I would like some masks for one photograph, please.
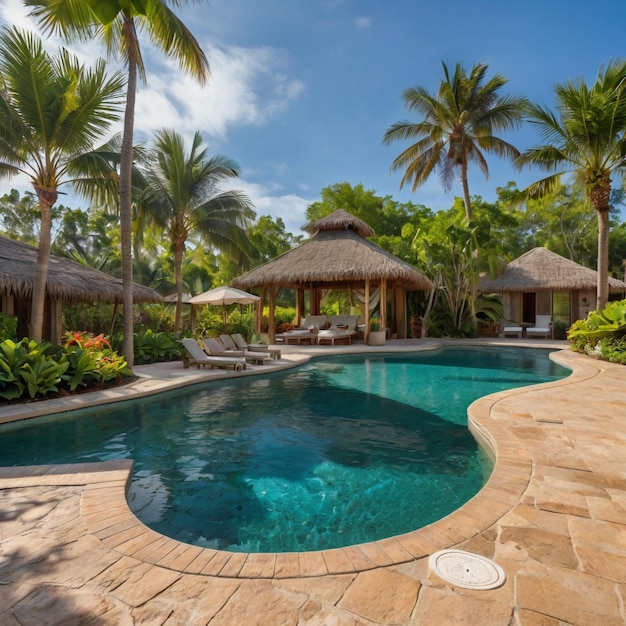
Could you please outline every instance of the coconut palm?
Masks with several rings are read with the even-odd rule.
[[[167,232],[173,254],[177,295],[175,329],[182,329],[182,263],[187,241],[197,235],[211,248],[233,257],[250,254],[245,229],[249,226],[255,215],[251,202],[243,193],[234,190],[220,191],[218,186],[221,181],[238,176],[238,166],[225,156],[207,157],[207,150],[202,148],[202,139],[199,132],[195,132],[190,151],[186,152],[183,137],[174,131],[163,129],[156,133],[153,152],[149,152],[145,174],[145,188],[138,206],[142,216]]]
[[[482,63],[475,64],[468,76],[464,68],[458,63],[452,76],[443,62],[444,77],[437,93],[433,96],[422,86],[407,89],[402,96],[408,110],[424,116],[420,122],[402,121],[393,124],[386,132],[382,141],[386,144],[407,140],[418,140],[400,154],[392,163],[391,171],[405,169],[400,186],[412,181],[413,192],[427,180],[434,171],[438,170],[444,189],[450,190],[458,171],[462,186],[467,220],[471,218],[471,204],[468,181],[468,164],[474,160],[487,179],[489,172],[484,152],[491,152],[499,156],[516,158],[520,152],[509,143],[498,137],[493,133],[514,128],[521,123],[525,98],[510,96],[500,96],[496,93],[509,81],[498,73],[486,82],[487,65]]]
[[[621,178],[626,164],[626,59],[619,59],[611,62],[605,69],[601,68],[593,85],[589,87],[582,78],[567,81],[554,87],[557,103],[555,113],[539,105],[528,105],[528,120],[536,126],[545,143],[525,151],[517,161],[519,166],[532,165],[553,173],[531,185],[523,191],[524,198],[539,198],[556,189],[563,175],[569,173],[583,180],[586,194],[596,210],[598,219],[597,308],[601,311],[608,299],[608,245],[610,198],[613,174]]]
[[[79,2],[75,0],[25,0],[25,5],[33,8],[32,13],[46,31],[61,34],[69,40],[78,41],[100,40],[104,43],[109,54],[119,56],[125,61],[128,70],[127,91],[120,169],[120,212],[124,317],[122,352],[131,368],[134,361],[133,338],[132,254],[132,190],[131,181],[133,154],[134,113],[138,73],[145,82],[146,75],[137,31],[146,30],[151,41],[167,55],[177,60],[183,68],[202,82],[206,80],[209,70],[208,62],[199,44],[183,23],[170,9],[170,5],[180,6],[184,0],[143,0],[139,3],[126,0],[86,0]]]
[[[123,102],[124,76],[118,72],[108,79],[103,60],[97,61],[92,69],[86,69],[77,58],[62,48],[56,56],[44,52],[41,40],[33,34],[17,29],[3,29],[0,34],[0,176],[5,177],[22,174],[28,177],[37,195],[41,218],[41,225],[35,281],[33,286],[30,331],[31,338],[38,341],[42,338],[46,285],[51,242],[51,209],[57,200],[60,185],[70,183],[77,192],[97,197],[99,188],[101,199],[118,190],[115,172],[92,152],[94,143],[119,116]],[[85,179],[91,181],[87,189]]]

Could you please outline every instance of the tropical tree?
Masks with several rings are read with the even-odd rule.
[[[174,131],[163,129],[156,133],[153,151],[148,153],[148,159],[145,175],[145,188],[138,206],[140,212],[158,227],[164,229],[167,233],[173,254],[177,295],[175,330],[180,330],[182,326],[182,295],[183,291],[182,264],[187,241],[198,234],[204,243],[234,259],[249,255],[250,251],[245,231],[255,216],[251,201],[242,193],[235,190],[220,191],[218,186],[221,181],[238,176],[238,166],[225,156],[207,157],[207,150],[202,148],[202,139],[199,132],[195,132],[190,151],[186,152],[183,137]]]
[[[121,232],[124,327],[122,353],[131,368],[134,361],[133,337],[132,250],[132,181],[134,114],[138,74],[145,82],[146,74],[137,31],[146,30],[151,41],[168,56],[177,60],[182,68],[202,82],[207,79],[209,71],[208,62],[198,42],[184,24],[171,10],[170,5],[180,6],[184,0],[143,0],[139,2],[127,0],[86,0],[79,2],[75,0],[25,0],[25,5],[33,8],[32,12],[46,31],[60,34],[72,41],[85,41],[100,40],[105,44],[108,54],[121,57],[126,64],[128,72],[126,105],[124,123],[120,169],[120,201],[119,205]]]
[[[107,78],[104,60],[97,61],[92,69],[86,69],[77,58],[62,48],[56,57],[45,52],[41,41],[36,35],[19,30],[4,28],[0,34],[0,176],[27,175],[38,199],[41,220],[38,253],[30,322],[30,337],[36,341],[42,340],[45,295],[51,240],[52,208],[57,201],[60,185],[70,183],[78,193],[98,195],[97,184],[101,186],[101,198],[117,191],[117,180],[108,163],[94,156],[93,144],[120,115],[124,77],[119,72]],[[85,187],[85,178],[91,182]]]
[[[485,152],[515,159],[520,152],[511,144],[493,134],[517,127],[521,122],[525,99],[517,96],[500,96],[497,92],[509,81],[499,73],[486,81],[488,66],[482,63],[475,64],[468,77],[466,70],[458,63],[452,76],[443,62],[444,77],[436,94],[432,95],[423,87],[419,86],[407,89],[402,96],[407,109],[424,117],[420,122],[401,121],[394,124],[385,132],[383,143],[390,144],[397,141],[418,140],[400,154],[392,163],[391,171],[405,169],[400,186],[412,181],[413,192],[427,180],[434,171],[438,171],[444,189],[450,190],[458,171],[462,187],[467,220],[471,219],[472,211],[468,180],[468,167],[470,162],[476,162],[487,179],[489,172]]]
[[[536,104],[529,104],[527,108],[527,119],[536,126],[545,143],[527,150],[517,160],[519,166],[533,165],[553,173],[524,189],[524,198],[537,198],[553,191],[559,184],[563,175],[568,173],[583,180],[586,193],[596,211],[598,219],[597,309],[602,311],[608,299],[608,244],[612,175],[621,177],[626,163],[626,58],[611,61],[605,69],[601,68],[593,85],[588,86],[582,77],[554,86],[557,103],[555,112]]]

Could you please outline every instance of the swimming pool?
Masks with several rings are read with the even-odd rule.
[[[444,349],[409,355],[346,356],[315,360],[297,369],[256,377],[206,383],[155,397],[0,428],[0,456],[3,465],[96,461],[122,457],[136,460],[128,502],[141,520],[163,534],[197,545],[238,551],[271,552],[313,550],[361,543],[413,530],[438,519],[459,507],[479,490],[492,470],[490,462],[467,430],[466,408],[474,399],[496,391],[560,378],[570,372],[550,361],[545,350],[484,348]]]

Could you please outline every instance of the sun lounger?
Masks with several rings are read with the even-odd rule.
[[[244,358],[246,362],[256,364],[262,364],[271,361],[271,356],[267,353],[256,353],[244,350],[245,351],[228,351],[215,338],[204,338],[204,344],[206,348],[211,355],[223,357],[227,358],[231,355],[237,354],[239,356]]]
[[[247,350],[253,352],[268,352],[273,360],[281,359],[281,352],[279,348],[263,344],[248,344],[241,334],[237,333],[230,336],[238,349],[243,350]]]
[[[193,338],[185,338],[180,341],[190,355],[197,368],[204,367],[212,367],[228,368],[232,367],[236,371],[240,371],[246,369],[246,363],[245,358],[228,356],[229,357],[207,355]]]
[[[527,337],[532,338],[540,338],[542,337],[546,339],[550,338],[551,332],[551,326],[552,324],[550,315],[537,315],[536,317],[535,326],[526,328],[526,333]]]
[[[504,337],[514,337],[521,338],[523,333],[523,328],[520,326],[509,325],[503,327],[503,331]]]

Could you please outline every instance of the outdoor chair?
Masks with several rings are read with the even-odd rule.
[[[277,360],[281,359],[281,350],[278,348],[263,344],[248,344],[240,333],[234,333],[231,337],[238,350],[247,350],[253,352],[268,352],[273,360]]]
[[[532,338],[543,338],[547,339],[551,337],[552,324],[550,315],[536,315],[535,326],[529,327],[526,330],[527,337]]]
[[[236,371],[240,371],[246,369],[246,362],[244,358],[234,357],[213,356],[207,355],[193,338],[185,338],[180,341],[190,355],[191,355],[192,361],[198,368],[203,367],[214,367],[227,368],[231,367]]]
[[[502,330],[504,337],[513,337],[522,338],[523,332],[523,327],[517,325],[511,324],[507,325],[505,324]]]
[[[244,358],[246,362],[254,364],[262,364],[271,361],[271,357],[269,353],[254,352],[246,350],[228,351],[215,338],[204,338],[204,343],[205,347],[211,355],[213,355],[227,358],[231,355],[237,354],[236,355]]]

